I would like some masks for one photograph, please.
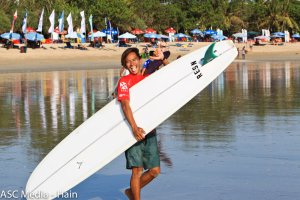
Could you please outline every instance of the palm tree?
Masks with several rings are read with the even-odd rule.
[[[288,0],[281,1],[279,0],[272,0],[268,1],[265,1],[266,7],[267,8],[265,17],[262,19],[260,24],[259,25],[260,28],[268,28],[272,31],[282,31],[286,29],[300,30],[299,29],[299,27],[295,20],[290,17],[289,15],[289,11],[290,1]]]

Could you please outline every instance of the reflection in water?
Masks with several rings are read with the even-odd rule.
[[[179,130],[178,141],[184,141],[186,149],[198,147],[200,141],[204,141],[204,145],[212,144],[214,148],[223,147],[235,139],[235,125],[238,116],[253,115],[262,118],[274,114],[281,114],[282,110],[291,109],[295,109],[291,113],[284,111],[286,115],[294,115],[296,111],[299,113],[299,85],[299,63],[293,63],[289,62],[281,63],[254,63],[238,62],[233,64],[208,87],[198,95],[174,115],[169,119],[170,127],[162,125],[172,130]]]
[[[112,90],[118,79],[118,70],[104,70],[29,73],[1,74],[0,84],[1,94],[1,130],[11,129],[14,122],[15,131],[4,132],[4,138],[13,139],[16,132],[20,137],[24,131],[30,135],[33,144],[41,143],[41,139],[45,139],[42,145],[38,145],[45,153],[75,128],[107,103],[106,98]],[[275,104],[280,107],[295,107],[299,81],[299,68],[296,63],[289,62],[281,63],[252,63],[238,62],[233,64],[200,94],[186,105],[176,114],[169,119],[170,129],[181,130],[185,133],[180,135],[188,148],[192,145],[187,142],[197,140],[215,141],[215,134],[223,134],[223,138],[217,137],[223,141],[231,141],[232,137],[233,118],[243,112],[256,112],[262,114]],[[247,100],[257,102],[255,105],[247,104]],[[257,109],[248,109],[243,105],[254,106]],[[6,140],[2,140],[1,145],[10,144]],[[55,135],[48,134],[55,133]]]
[[[228,152],[240,145],[243,146],[242,154],[246,148],[243,138],[239,139],[245,132],[244,127],[248,128],[248,132],[256,132],[266,137],[272,145],[272,130],[264,131],[267,123],[271,124],[268,129],[273,129],[279,123],[283,124],[287,118],[293,126],[299,120],[300,112],[300,63],[289,62],[279,63],[263,62],[259,63],[235,62],[210,85],[176,113],[158,127],[159,139],[159,147],[161,151],[161,158],[165,165],[171,167],[178,166],[177,159],[181,162],[187,156],[186,151],[190,152],[199,159],[203,159],[206,154],[201,154],[202,151]],[[0,147],[0,180],[8,179],[8,183],[0,183],[0,187],[10,185],[19,185],[23,187],[31,171],[44,156],[59,142],[68,134],[107,103],[107,99],[118,79],[118,70],[108,69],[104,70],[72,71],[30,73],[22,73],[0,74],[0,130],[1,134]],[[251,149],[247,155],[259,154]],[[300,127],[288,127],[290,132]],[[254,127],[245,125],[246,123],[253,124]],[[211,166],[207,162],[204,166]],[[253,166],[259,162],[253,162]]]
[[[117,81],[118,70],[108,70],[75,71],[63,72],[54,72],[1,74],[0,84],[1,94],[1,130],[16,129],[4,133],[4,137],[10,140],[15,138],[15,132],[20,136],[26,132],[34,146],[39,143],[40,150],[46,153],[59,141],[90,116],[107,103],[106,99]],[[176,114],[169,119],[170,128],[185,133],[180,135],[188,148],[192,146],[188,142],[202,140],[215,142],[216,136],[222,133],[223,137],[216,137],[222,141],[230,142],[233,138],[232,131],[235,116],[240,115],[244,112],[257,112],[260,116],[271,109],[275,105],[280,108],[292,108],[297,105],[296,100],[299,95],[297,86],[299,85],[299,68],[296,63],[289,62],[281,63],[252,63],[238,62],[233,64],[200,94],[186,105]],[[4,139],[0,145],[8,145],[8,141]],[[255,109],[246,108],[245,105],[255,107]],[[246,103],[250,101],[257,102],[252,104]],[[55,133],[54,136],[48,133]]]
[[[2,139],[0,143],[0,146],[5,146],[10,144],[18,138],[22,138],[23,141],[30,141],[32,146],[28,146],[28,148],[37,148],[36,150],[46,153],[72,130],[107,103],[106,99],[113,86],[118,79],[116,70],[105,70],[54,72],[24,73],[0,74],[0,102],[1,118],[0,127]]]

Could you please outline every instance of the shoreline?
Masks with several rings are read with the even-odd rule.
[[[0,48],[0,61],[1,59],[0,73],[28,72],[74,70],[95,69],[118,69],[120,66],[120,59],[121,55],[125,49],[124,47],[116,47],[115,44],[106,44],[103,49],[88,48],[88,50],[68,49],[63,49],[64,44],[44,44],[45,49],[27,49],[27,53],[20,53],[20,49],[11,49],[7,50],[4,48]],[[291,61],[300,61],[300,43],[286,43],[282,46],[271,45],[259,46],[254,46],[250,51],[249,44],[243,43],[236,43],[235,46],[241,50],[243,46],[246,46],[247,53],[246,55],[246,59],[236,58],[234,62],[254,62],[265,61],[276,62],[288,60]],[[184,55],[209,44],[208,42],[200,42],[198,43],[192,43],[192,47],[187,47],[187,43],[180,43],[186,46],[183,47],[178,47],[173,43],[168,43],[170,52],[171,50],[171,55],[169,59],[171,61],[175,60],[178,55]],[[137,44],[132,44],[132,47],[138,47],[141,53],[146,43],[139,43]]]

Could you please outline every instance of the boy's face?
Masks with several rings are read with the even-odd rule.
[[[140,69],[141,61],[137,55],[133,52],[129,53],[125,60],[126,62],[126,67],[129,71],[130,73],[135,75],[136,74],[140,74]]]

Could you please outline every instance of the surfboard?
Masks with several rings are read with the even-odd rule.
[[[57,145],[38,165],[31,175],[26,186],[26,191],[27,199],[52,199],[67,191],[87,178],[106,165],[111,161],[122,153],[136,142],[129,125],[124,116],[119,102],[115,98],[78,127]],[[154,73],[137,84],[130,89],[131,99],[131,107],[137,124],[141,127],[148,133],[169,117],[189,101],[201,91],[228,67],[237,55],[237,50],[233,43],[229,40],[220,42],[201,48],[178,59]]]

